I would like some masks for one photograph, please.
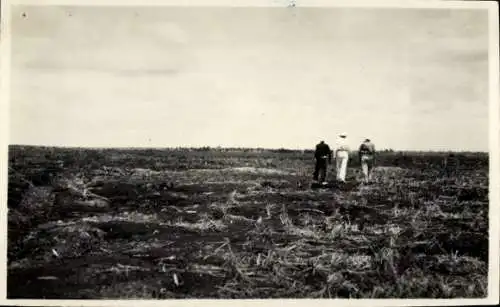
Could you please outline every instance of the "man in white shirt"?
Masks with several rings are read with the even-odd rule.
[[[342,182],[346,182],[346,176],[347,166],[349,158],[349,147],[347,144],[347,133],[341,133],[338,138],[336,143],[335,158],[336,162],[337,180]]]

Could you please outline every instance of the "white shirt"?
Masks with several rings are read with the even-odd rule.
[[[338,152],[339,156],[343,156],[347,154],[350,150],[350,149],[347,143],[346,138],[341,138],[339,137],[336,142],[335,152],[340,151]]]
[[[336,142],[336,150],[349,151],[350,151],[350,149],[347,143],[346,138],[338,138]]]

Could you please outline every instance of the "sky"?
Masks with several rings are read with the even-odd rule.
[[[358,146],[364,138],[370,138],[378,148],[390,148],[398,150],[488,150],[488,16],[486,10],[447,9],[286,8],[90,7],[20,6],[12,11],[12,40],[10,126],[10,144],[106,147],[164,147],[205,146],[287,148],[312,149],[321,139],[333,145],[339,133],[346,132],[351,146]]]

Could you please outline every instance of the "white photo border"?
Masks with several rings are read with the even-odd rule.
[[[0,49],[1,53],[0,64],[0,146],[0,198],[2,205],[0,212],[2,237],[1,241],[0,272],[3,277],[0,281],[0,303],[12,306],[176,306],[231,306],[235,304],[239,306],[301,306],[312,303],[317,307],[334,305],[339,306],[427,306],[490,305],[499,303],[499,243],[500,169],[499,158],[500,130],[499,83],[499,26],[498,3],[494,1],[486,1],[386,0],[353,0],[349,1],[323,0],[165,0],[8,0],[2,0],[1,7]],[[288,7],[293,5],[299,7],[416,8],[455,9],[471,9],[488,10],[489,14],[489,160],[490,164],[489,179],[489,260],[488,297],[481,299],[334,299],[277,299],[231,300],[203,299],[187,300],[42,300],[6,299],[7,264],[7,172],[9,132],[10,62],[10,43],[11,39],[10,24],[11,5],[60,6],[143,6],[254,7]]]

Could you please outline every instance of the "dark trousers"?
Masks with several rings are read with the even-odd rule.
[[[315,172],[314,170],[313,179],[316,180],[325,181],[326,177],[327,165],[327,160],[325,159],[323,159],[319,158],[321,159],[316,159]]]

